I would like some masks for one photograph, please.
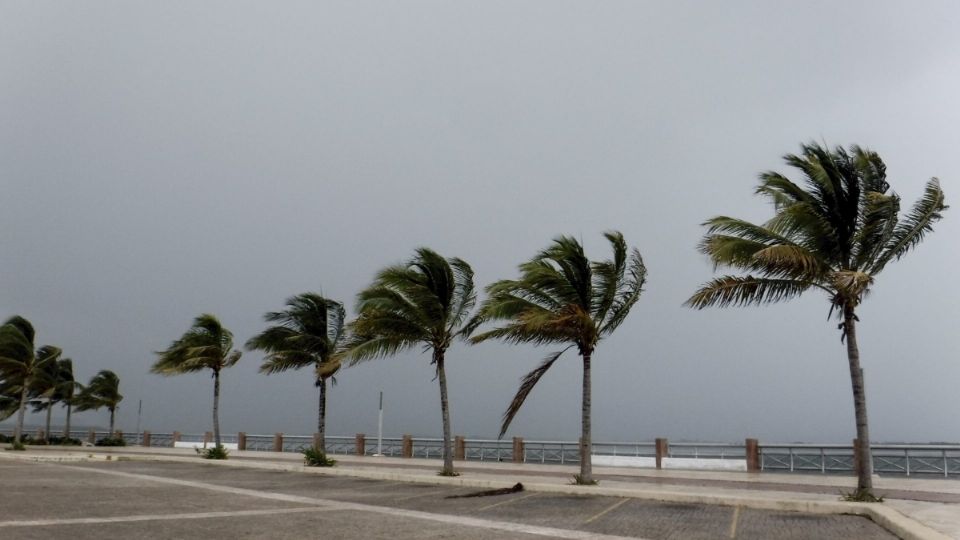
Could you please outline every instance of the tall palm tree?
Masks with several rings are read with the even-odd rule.
[[[70,439],[71,427],[71,419],[74,399],[83,389],[83,385],[76,381],[73,370],[73,363],[70,358],[59,360],[58,386],[55,396],[55,401],[61,402],[66,409],[66,414],[64,428],[64,438]]]
[[[108,370],[102,370],[93,376],[87,386],[74,398],[76,410],[80,412],[91,410],[98,410],[105,407],[110,411],[109,437],[113,437],[115,432],[115,413],[124,396],[119,393],[120,378],[112,371]]]
[[[762,172],[756,193],[769,198],[774,207],[774,216],[762,225],[724,216],[715,217],[706,222],[707,232],[699,247],[717,266],[742,270],[747,275],[726,275],[708,282],[686,302],[693,308],[761,305],[792,299],[811,289],[824,293],[841,322],[839,327],[846,345],[854,402],[858,448],[858,498],[872,499],[872,466],[865,390],[856,333],[857,309],[880,272],[892,261],[899,259],[920,243],[947,207],[938,180],[934,178],[927,183],[923,195],[906,215],[900,216],[900,197],[890,191],[883,160],[874,152],[854,146],[848,151],[841,147],[831,150],[815,144],[803,145],[799,155],[786,154],[784,161],[803,177],[800,185],[777,172]]]
[[[192,326],[177,340],[173,341],[168,349],[157,352],[158,359],[151,368],[151,372],[166,376],[201,371],[205,369],[211,370],[214,382],[213,421],[215,444],[217,448],[222,447],[219,420],[220,372],[236,364],[241,356],[241,352],[233,349],[233,336],[213,314],[202,314],[194,319]]]
[[[19,394],[19,402],[17,406],[17,421],[14,434],[15,445],[21,443],[23,425],[30,385],[36,376],[48,363],[55,362],[61,353],[59,348],[51,346],[44,346],[34,351],[35,331],[31,323],[23,317],[15,316],[7,320],[0,328],[0,377],[7,396]],[[9,410],[9,397],[7,401]]]
[[[500,434],[501,438],[534,386],[566,350],[576,346],[583,363],[580,458],[580,474],[576,479],[578,483],[592,484],[591,397],[591,359],[599,341],[614,331],[624,320],[639,297],[646,279],[646,269],[638,249],[629,250],[621,233],[613,231],[604,234],[613,249],[613,259],[592,262],[585,256],[582,244],[572,237],[563,236],[556,238],[550,246],[519,267],[521,275],[518,280],[501,280],[487,287],[488,298],[483,302],[474,326],[483,321],[504,321],[505,325],[474,336],[471,341],[476,343],[495,338],[514,343],[552,344],[567,345],[564,349],[549,355],[539,366],[524,377],[517,393],[504,414]]]
[[[419,248],[407,263],[388,267],[380,271],[372,284],[358,295],[357,307],[358,317],[347,326],[350,334],[344,353],[354,363],[367,359],[387,357],[418,346],[432,352],[432,361],[439,381],[443,427],[443,475],[454,475],[449,407],[444,355],[455,339],[466,336],[465,324],[476,301],[472,269],[466,262],[458,258],[446,259],[429,248]]]
[[[73,386],[72,373],[72,360],[66,359],[54,358],[54,360],[43,364],[34,377],[29,389],[29,393],[31,398],[32,412],[36,413],[46,411],[46,417],[44,435],[46,442],[50,439],[51,420],[53,405],[62,400],[63,381],[65,365],[69,364],[70,385]]]
[[[325,453],[325,426],[327,381],[337,373],[341,365],[335,354],[344,333],[345,311],[341,303],[314,293],[304,293],[287,299],[285,311],[267,313],[264,318],[268,322],[277,323],[247,341],[246,346],[248,350],[260,350],[266,353],[260,369],[261,373],[270,374],[313,366],[315,384],[319,391],[318,418],[317,430],[319,437],[317,450]]]

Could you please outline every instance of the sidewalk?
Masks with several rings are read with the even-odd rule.
[[[442,463],[438,460],[340,455],[333,456],[338,462],[337,467],[326,469],[303,468],[300,454],[253,451],[232,451],[228,461],[207,463],[224,466],[306,471],[313,473],[363,477],[375,479],[484,487],[507,487],[521,481],[528,490],[632,497],[683,503],[702,503],[765,509],[825,513],[846,513],[866,515],[903,538],[960,538],[960,482],[953,480],[877,477],[874,490],[887,498],[884,504],[845,503],[839,500],[840,493],[853,490],[855,479],[849,476],[639,469],[612,467],[594,467],[594,474],[601,485],[590,487],[571,485],[571,477],[578,472],[578,466],[479,462],[456,462],[460,477],[448,478],[435,475]],[[192,449],[126,447],[69,449],[51,447],[33,449],[25,453],[0,452],[0,458],[27,459],[49,461],[89,459],[197,460]]]

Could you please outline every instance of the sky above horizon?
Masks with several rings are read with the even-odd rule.
[[[694,311],[681,305],[714,271],[697,249],[704,219],[721,214],[763,221],[772,211],[753,191],[761,170],[788,172],[780,157],[809,141],[869,147],[884,157],[890,183],[910,207],[930,177],[940,177],[949,205],[960,190],[960,6],[953,2],[564,2],[348,2],[84,2],[8,1],[0,4],[0,317],[22,314],[36,325],[39,343],[61,346],[84,382],[102,368],[118,372],[124,396],[117,427],[135,430],[138,400],[142,400],[144,429],[198,433],[211,428],[212,379],[204,373],[165,378],[147,373],[156,352],[181,335],[200,312],[216,313],[241,344],[264,327],[262,316],[298,292],[317,291],[353,307],[354,298],[380,267],[404,261],[421,245],[472,263],[479,287],[516,275],[516,267],[562,233],[582,239],[591,259],[609,256],[602,232],[616,228],[642,253],[650,273],[646,290],[622,328],[599,345],[593,361],[594,440],[686,439],[845,442],[854,436],[852,397],[844,348],[826,298],[816,293],[773,307]],[[918,249],[883,271],[860,311],[859,339],[874,440],[960,441],[960,331],[960,281],[952,279],[960,262],[960,218],[951,209]],[[385,392],[385,434],[440,435],[439,393],[428,355],[415,351],[344,370],[329,395],[328,434],[376,433],[378,391]],[[454,433],[492,438],[521,377],[553,349],[492,344],[453,346],[447,362]],[[224,432],[311,433],[316,425],[316,393],[309,371],[266,376],[257,373],[261,355],[249,352],[223,376],[221,423]],[[507,435],[572,440],[579,435],[580,359],[569,352],[536,387]],[[74,425],[107,425],[104,412],[77,414]]]

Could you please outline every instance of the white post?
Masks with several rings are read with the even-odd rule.
[[[141,430],[140,432],[141,425],[142,403],[142,398],[138,404],[137,429],[136,427],[137,435],[137,441],[136,443],[138,446],[141,445]]]
[[[377,456],[382,456],[382,438],[383,416],[383,392],[381,391],[379,395],[379,403],[378,426],[378,435]]]

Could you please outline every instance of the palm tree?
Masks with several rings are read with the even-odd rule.
[[[325,426],[327,379],[332,378],[341,366],[340,361],[334,357],[344,330],[345,311],[341,303],[326,298],[316,293],[304,293],[286,300],[287,309],[279,312],[270,312],[265,315],[266,322],[277,323],[247,341],[246,346],[248,350],[260,350],[266,353],[259,371],[270,374],[312,366],[316,385],[319,389],[318,421],[317,428],[319,436],[317,451],[325,452]]]
[[[51,416],[54,404],[62,400],[63,381],[65,365],[69,364],[69,384],[73,386],[72,373],[72,360],[55,358],[54,361],[44,363],[42,368],[38,370],[30,386],[32,412],[36,413],[46,411],[46,418],[44,434],[45,441],[49,441],[50,437]]]
[[[98,410],[104,406],[110,411],[109,437],[113,437],[115,432],[115,412],[123,398],[119,391],[119,377],[111,370],[102,370],[92,377],[88,385],[74,398],[76,409],[79,412],[90,410]]]
[[[899,217],[900,197],[890,191],[883,160],[874,152],[854,146],[848,151],[839,146],[833,151],[815,144],[803,145],[800,155],[785,155],[784,161],[802,174],[802,187],[778,172],[762,172],[756,193],[769,198],[774,207],[774,217],[760,225],[725,216],[715,217],[706,222],[707,232],[699,247],[716,265],[741,270],[747,275],[726,275],[708,282],[686,302],[693,308],[762,305],[794,298],[811,289],[825,293],[830,303],[830,312],[837,314],[846,346],[853,393],[858,447],[858,486],[855,497],[872,500],[872,466],[864,383],[856,334],[857,309],[879,273],[892,261],[899,259],[920,243],[947,207],[938,180],[932,178],[925,186],[924,194],[906,215]]]
[[[482,304],[474,326],[484,321],[505,321],[504,325],[475,336],[470,340],[475,344],[495,337],[513,343],[554,344],[567,345],[564,349],[549,355],[539,366],[524,377],[518,391],[504,414],[500,434],[501,438],[534,386],[566,350],[576,346],[583,363],[580,458],[580,474],[576,477],[577,483],[592,484],[591,397],[590,373],[592,356],[600,340],[613,332],[624,320],[639,297],[646,279],[646,269],[638,249],[629,250],[621,233],[613,231],[604,234],[613,249],[613,259],[591,262],[585,255],[582,245],[574,238],[562,236],[528,262],[519,266],[521,277],[517,280],[501,280],[487,287],[488,298]]]
[[[215,316],[210,314],[202,314],[194,319],[192,326],[166,350],[157,352],[158,359],[151,368],[151,372],[166,376],[176,375],[210,369],[214,380],[213,423],[216,448],[222,447],[220,434],[219,417],[220,374],[222,370],[235,365],[241,357],[241,352],[233,349],[233,334],[225,328]]]
[[[76,395],[83,390],[83,386],[75,380],[72,360],[68,358],[59,361],[58,386],[55,396],[55,400],[61,402],[67,408],[64,429],[64,438],[69,439],[71,431],[71,420],[73,405],[73,401]]]
[[[466,262],[458,258],[446,259],[428,248],[419,248],[408,263],[388,267],[380,271],[372,284],[358,295],[357,307],[358,317],[348,325],[351,336],[346,345],[344,354],[354,363],[367,359],[388,357],[417,346],[432,351],[432,361],[439,381],[443,427],[443,464],[442,475],[455,475],[451,447],[451,433],[445,362],[445,353],[456,338],[467,336],[465,324],[476,301],[472,269]]]
[[[46,364],[54,362],[61,353],[59,347],[45,346],[35,351],[34,347],[35,331],[31,323],[23,317],[15,316],[7,320],[0,328],[0,376],[8,404],[6,408],[10,410],[9,397],[19,395],[19,400],[16,411],[18,416],[14,436],[15,445],[21,443],[24,419],[30,386],[33,380]]]

